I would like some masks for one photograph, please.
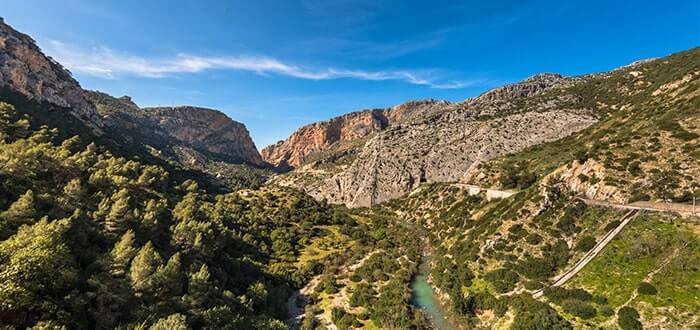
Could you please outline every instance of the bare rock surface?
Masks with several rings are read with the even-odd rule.
[[[73,79],[69,71],[64,68],[58,63],[49,57],[45,56],[32,38],[15,30],[0,19],[0,86],[10,89],[23,95],[28,99],[52,104],[61,107],[69,109],[71,115],[78,117],[99,134],[103,123],[93,104],[84,97],[82,89],[77,81]]]
[[[475,164],[539,144],[556,140],[584,129],[597,121],[590,110],[578,105],[580,100],[566,89],[577,82],[579,78],[568,78],[555,74],[541,74],[517,83],[494,89],[474,98],[458,103],[431,101],[411,102],[378,112],[372,109],[375,119],[380,113],[386,120],[359,134],[345,134],[345,140],[355,139],[356,143],[342,153],[352,155],[339,162],[338,149],[339,139],[327,140],[310,150],[304,149],[309,143],[304,132],[309,127],[325,127],[335,120],[310,125],[293,134],[289,139],[267,149],[262,156],[269,160],[270,150],[308,150],[305,157],[320,160],[304,163],[302,158],[292,160],[300,167],[287,175],[272,179],[273,183],[297,187],[320,199],[335,203],[343,203],[351,207],[368,206],[402,196],[426,182],[449,182],[461,180]],[[312,157],[314,151],[321,157]]]

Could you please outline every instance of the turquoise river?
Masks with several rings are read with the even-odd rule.
[[[419,267],[419,271],[414,278],[411,286],[412,292],[411,303],[425,312],[433,327],[439,330],[454,330],[454,329],[444,315],[441,307],[437,300],[436,294],[428,282],[429,267],[430,259],[428,256],[424,256]]]

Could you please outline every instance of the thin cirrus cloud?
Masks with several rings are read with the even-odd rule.
[[[323,70],[311,70],[283,62],[271,57],[261,56],[252,56],[206,57],[181,54],[169,59],[150,59],[117,52],[105,47],[86,50],[58,41],[50,41],[46,48],[47,53],[55,58],[73,72],[77,72],[102,78],[111,79],[121,76],[137,76],[155,78],[160,78],[178,74],[192,74],[210,70],[233,70],[250,72],[261,75],[269,75],[273,74],[309,80],[353,79],[371,81],[402,81],[410,84],[426,86],[437,89],[459,89],[483,83],[483,80],[456,81],[439,81],[425,73],[414,72],[405,70],[385,71],[371,71],[328,68]]]

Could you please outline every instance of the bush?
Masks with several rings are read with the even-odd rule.
[[[515,224],[509,228],[509,234],[508,238],[513,241],[519,240],[519,239],[527,234],[527,230],[523,228],[522,224]]]
[[[585,290],[580,288],[568,289],[560,287],[556,287],[552,286],[545,289],[543,293],[550,300],[561,304],[563,301],[571,299],[582,301],[592,301],[593,297],[590,293]]]
[[[571,324],[547,304],[535,300],[527,296],[515,296],[511,298],[511,306],[517,310],[516,316],[513,321],[511,329],[516,330],[554,329],[572,329]]]
[[[537,290],[543,287],[543,285],[540,281],[536,281],[535,280],[531,281],[527,281],[524,283],[524,287],[528,290]]]
[[[647,194],[638,190],[634,190],[636,191],[633,191],[629,199],[629,202],[632,203],[638,201],[648,201],[652,198]]]
[[[536,245],[542,242],[542,237],[539,235],[535,233],[531,233],[526,237],[526,241],[527,243],[532,245]]]
[[[556,268],[552,261],[548,259],[535,257],[529,257],[524,260],[520,261],[517,266],[517,271],[521,274],[529,279],[545,279],[549,277],[556,269]]]
[[[508,292],[512,290],[519,279],[518,274],[509,269],[505,268],[501,268],[490,272],[485,275],[485,277],[494,287],[498,293],[504,293]]]
[[[647,282],[640,282],[637,289],[640,294],[649,295],[654,295],[658,293],[658,290],[651,284]]]
[[[622,330],[639,330],[643,329],[641,322],[639,320],[639,314],[634,308],[627,306],[621,308],[618,312],[618,324]]]
[[[588,303],[575,299],[567,299],[562,302],[562,306],[567,313],[580,317],[584,319],[588,319],[594,317],[596,314],[596,310],[593,306]]]
[[[578,241],[575,247],[576,250],[582,252],[586,252],[590,250],[597,244],[596,239],[589,235],[585,235]]]

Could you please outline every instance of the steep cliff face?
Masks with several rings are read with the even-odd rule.
[[[93,129],[94,133],[101,133],[102,121],[93,104],[83,96],[83,91],[77,81],[72,78],[71,74],[58,63],[43,54],[32,38],[15,30],[0,19],[0,86],[21,94],[28,99],[43,103],[49,103],[61,107],[69,109],[70,114],[80,119]]]
[[[310,163],[283,177],[275,178],[273,182],[305,189],[311,195],[337,203],[344,203],[350,206],[369,206],[400,196],[414,189],[424,182],[447,182],[460,180],[479,162],[522,150],[530,146],[555,140],[583,129],[596,122],[591,110],[578,104],[580,100],[565,88],[575,85],[578,80],[551,74],[545,74],[529,78],[519,83],[501,87],[460,103],[436,102],[410,102],[382,111],[389,124],[353,146],[352,159],[341,166],[334,166],[335,159]],[[300,135],[293,141],[299,144],[305,143]]]
[[[158,127],[159,131],[189,147],[199,150],[203,150],[214,155],[219,156],[226,160],[234,161],[238,160],[257,165],[263,165],[264,163],[246,127],[241,123],[234,121],[220,111],[197,107],[181,106],[175,107],[143,108],[145,119],[149,121],[151,125]]]
[[[288,166],[297,167],[306,161],[308,156],[314,153],[322,151],[337,142],[358,139],[381,130],[386,127],[388,123],[383,110],[368,110],[346,114],[324,122],[320,122],[305,126],[296,131],[286,140],[278,142],[265,148],[261,152],[264,160],[278,167],[284,168]]]
[[[448,104],[444,101],[424,100],[426,101],[412,101],[387,109],[374,109],[355,112],[336,117],[329,120],[308,125],[301,128],[294,133],[287,139],[265,148],[261,152],[264,160],[280,168],[299,167],[309,160],[315,154],[333,149],[343,149],[347,144],[341,146],[339,143],[357,141],[381,131],[394,124],[410,120]]]
[[[176,161],[188,167],[202,169],[209,163],[213,161],[237,164],[242,163],[258,166],[266,166],[248,132],[244,125],[231,119],[223,113],[216,110],[189,106],[140,108],[127,96],[116,98],[104,93],[92,91],[85,91],[87,98],[96,105],[97,110],[103,117],[108,129],[115,132],[121,132],[130,142],[148,145],[155,156]]]

